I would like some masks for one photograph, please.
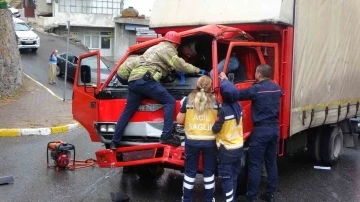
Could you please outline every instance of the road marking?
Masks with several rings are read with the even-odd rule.
[[[23,72],[24,75],[30,79],[35,82],[39,85],[46,89],[48,92],[57,98],[63,101],[63,99],[55,94],[52,90],[51,92],[51,89],[50,89],[41,83],[31,77],[25,73]]]
[[[14,137],[19,136],[21,135],[21,131],[18,129],[0,129],[0,137]]]

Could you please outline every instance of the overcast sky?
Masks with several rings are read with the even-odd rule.
[[[129,8],[127,7],[131,6],[138,10],[139,11],[139,15],[145,14],[145,16],[150,16],[151,14],[151,10],[153,6],[153,4],[155,0],[124,0],[124,9]]]

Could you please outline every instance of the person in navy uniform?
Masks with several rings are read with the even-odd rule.
[[[267,178],[267,189],[266,193],[260,195],[260,198],[265,201],[274,202],[274,195],[278,181],[277,160],[277,153],[279,133],[279,117],[280,99],[283,94],[281,87],[269,79],[272,73],[272,68],[268,65],[262,64],[257,67],[255,74],[255,78],[256,82],[249,88],[237,91],[238,100],[251,100],[252,120],[254,127],[251,136],[248,153],[249,153],[249,169],[248,174],[249,178],[248,185],[248,192],[244,201],[256,201],[260,182],[261,180],[261,168],[264,158],[268,177]],[[220,79],[222,80],[227,79],[225,74],[221,72]]]
[[[221,177],[224,201],[228,202],[232,202],[236,201],[235,196],[236,196],[237,180],[241,167],[241,160],[243,153],[243,139],[242,116],[242,108],[237,99],[237,89],[234,84],[226,80],[223,80],[220,86],[220,92],[223,102],[221,107],[218,112],[217,120],[212,128],[213,133],[216,134],[216,141],[219,152],[218,164],[218,172],[220,179]]]
[[[212,126],[214,125],[217,115],[218,106],[215,95],[212,91],[212,79],[208,76],[202,76],[197,80],[196,89],[191,92],[188,96],[181,101],[182,105],[179,113],[177,116],[177,123],[182,124],[184,121],[185,136],[186,134],[185,143],[185,159],[184,166],[185,168],[183,186],[183,193],[182,202],[191,202],[195,179],[197,173],[200,154],[202,155],[203,172],[205,192],[205,201],[210,202],[214,201],[215,181],[216,159],[216,147],[215,136],[212,131]]]

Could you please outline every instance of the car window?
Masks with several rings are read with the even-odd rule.
[[[23,23],[15,23],[15,31],[29,31],[30,29],[30,28],[27,24]]]
[[[84,58],[81,62],[81,65],[89,65],[91,67],[95,65],[95,69],[96,67],[97,58],[95,57],[88,57],[88,59],[87,57],[85,61]],[[108,68],[103,61],[100,60],[100,69],[108,69]]]
[[[69,54],[68,55],[68,60],[70,63],[74,63],[74,61],[75,57],[73,55]]]
[[[66,59],[66,54],[60,54],[59,56],[62,58]]]

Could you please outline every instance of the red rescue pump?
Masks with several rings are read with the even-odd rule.
[[[73,168],[75,168],[75,146],[71,144],[58,140],[53,142],[49,142],[47,146],[47,168],[51,167],[55,167],[56,171],[59,171],[61,169],[72,169],[69,165],[72,160],[73,162]],[[52,161],[53,159],[54,165],[50,166],[49,159],[49,152],[50,150],[50,154]],[[73,159],[70,159],[71,153],[72,150],[73,152]]]

